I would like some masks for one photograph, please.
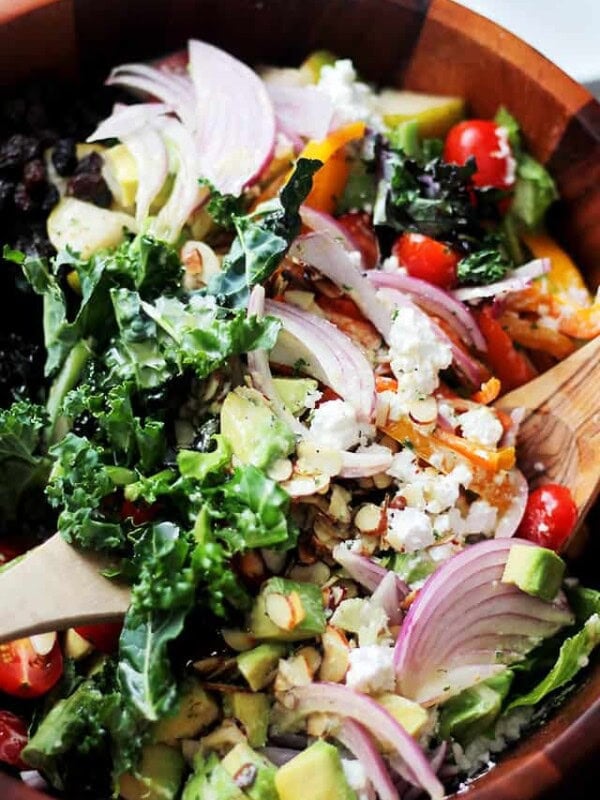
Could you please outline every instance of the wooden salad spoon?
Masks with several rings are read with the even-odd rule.
[[[497,407],[508,410],[520,407],[526,410],[518,440],[519,464],[532,486],[538,481],[561,483],[569,487],[575,499],[581,521],[597,496],[600,485],[600,336],[545,373],[524,386],[505,395],[497,403]],[[111,620],[122,616],[128,608],[130,595],[129,588],[104,577],[99,573],[108,566],[106,559],[96,554],[77,550],[55,535],[0,574],[0,641],[7,641],[33,634]]]

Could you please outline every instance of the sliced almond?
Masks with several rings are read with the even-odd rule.
[[[341,486],[334,484],[331,488],[331,495],[328,510],[328,515],[335,521],[344,524],[349,524],[351,520],[351,511],[350,504],[352,496],[351,493]]]
[[[310,476],[294,473],[291,479],[280,485],[294,498],[308,496],[320,492],[329,490],[329,479],[327,475]]]
[[[343,681],[349,666],[349,652],[350,650],[347,638],[341,630],[332,626],[327,626],[326,630],[322,635],[321,639],[323,651],[323,657],[319,673],[319,680],[339,683]]]
[[[318,446],[311,442],[306,441],[299,444],[297,450],[298,455],[297,468],[298,472],[310,475],[318,475],[322,474],[330,477],[339,474],[342,469],[342,456],[340,451],[324,447]]]
[[[313,679],[313,674],[306,658],[297,654],[286,659],[280,660],[277,673],[275,680],[274,687],[276,693],[286,692],[297,686],[309,685]]]
[[[438,412],[438,407],[436,398],[432,396],[428,396],[418,400],[412,401],[409,405],[409,416],[412,421],[421,426],[429,426],[436,423]]]
[[[381,507],[371,503],[365,503],[357,511],[354,518],[354,525],[363,533],[373,534],[380,531],[382,524],[382,516],[385,523],[385,512]]]
[[[291,478],[293,471],[293,467],[292,462],[288,459],[277,459],[269,468],[267,474],[273,480],[277,482],[281,482],[289,480]]]
[[[377,489],[381,490],[389,488],[392,485],[393,481],[392,477],[386,473],[379,473],[373,477],[373,481]]]
[[[256,640],[248,633],[246,631],[233,629],[222,629],[221,632],[224,640],[229,647],[237,652],[243,652],[252,648],[256,644]]]
[[[303,646],[297,653],[297,655],[302,657],[306,660],[310,674],[313,678],[319,669],[321,664],[322,658],[318,650],[312,646]]]
[[[321,712],[317,712],[307,716],[306,730],[308,735],[313,737],[320,738],[331,736],[339,727],[340,722],[339,717]]]
[[[39,634],[29,637],[31,645],[35,652],[40,656],[45,656],[49,654],[54,647],[57,637],[56,632],[49,632],[47,633]]]
[[[297,592],[294,591],[287,595],[276,592],[272,592],[267,595],[265,599],[265,610],[267,615],[275,625],[283,630],[290,631],[294,629],[305,618],[306,613],[299,596]]]

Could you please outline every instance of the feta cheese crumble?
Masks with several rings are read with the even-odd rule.
[[[349,786],[356,794],[358,800],[375,800],[376,796],[366,772],[361,762],[355,759],[341,759],[344,775]]]
[[[458,415],[458,423],[461,428],[463,436],[467,439],[488,446],[496,447],[503,433],[503,428],[496,414],[490,409],[484,406],[480,407]]]
[[[393,664],[393,648],[379,645],[369,645],[351,650],[349,656],[350,666],[346,676],[346,685],[356,690],[369,694],[380,694],[384,692],[395,690],[395,674]]]
[[[431,518],[424,512],[414,508],[407,507],[403,509],[389,509],[387,513],[388,527],[386,537],[390,546],[399,551],[413,552],[432,545],[435,540]]]
[[[384,129],[383,120],[375,109],[375,95],[371,88],[366,84],[357,80],[357,74],[350,59],[339,59],[332,65],[324,65],[321,69],[317,89],[327,95],[334,105],[334,114],[333,127],[337,127],[357,121],[367,122],[373,129],[380,131]]]
[[[318,442],[320,446],[333,449],[346,450],[356,445],[361,441],[362,435],[361,427],[356,417],[355,409],[348,403],[342,400],[332,400],[322,404],[314,411],[310,427],[311,438]]]

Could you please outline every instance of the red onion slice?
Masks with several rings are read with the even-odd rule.
[[[154,122],[158,117],[172,112],[173,108],[163,103],[142,103],[134,105],[116,105],[111,116],[101,122],[94,132],[85,140],[91,142],[114,138],[122,140],[124,136],[134,134],[140,129]]]
[[[298,687],[287,692],[282,701],[286,706],[305,715],[317,712],[331,713],[346,719],[357,721],[378,740],[393,748],[408,767],[411,781],[425,790],[433,800],[441,800],[444,796],[444,789],[419,745],[391,715],[373,699],[342,685],[330,683],[317,683]]]
[[[332,120],[334,108],[329,97],[312,86],[286,86],[274,83],[267,83],[267,90],[272,101],[277,121],[282,130],[286,131],[295,136],[300,136],[311,139],[321,140],[326,136]]]
[[[412,277],[399,272],[385,272],[378,270],[370,270],[367,274],[368,279],[378,288],[387,287],[408,293],[416,303],[427,311],[440,317],[450,324],[467,344],[474,346],[479,352],[485,352],[487,348],[485,341],[472,314],[462,303],[443,290],[423,280]]]
[[[377,588],[373,593],[371,599],[371,603],[375,606],[382,608],[388,617],[389,624],[394,626],[400,624],[404,616],[401,604],[402,600],[409,594],[409,588],[395,573],[390,571],[383,579]]]
[[[265,308],[267,313],[281,319],[284,327],[272,352],[270,360],[293,367],[302,359],[302,370],[333,389],[336,393],[355,408],[360,421],[371,421],[375,402],[375,382],[372,368],[363,354],[352,341],[328,321],[287,304],[274,301],[266,301]]]
[[[345,719],[334,736],[355,756],[362,766],[370,782],[377,793],[379,800],[398,800],[398,793],[392,781],[381,755],[375,746],[370,735],[361,724],[351,719]]]
[[[345,250],[361,255],[353,239],[345,228],[332,216],[324,212],[314,209],[309,206],[304,205],[300,207],[300,214],[302,222],[305,226],[309,227],[313,232],[326,235],[340,244]],[[361,257],[361,269],[364,265]]]
[[[498,652],[509,651],[516,659],[525,653],[510,651],[518,635],[532,637],[530,650],[539,639],[554,633],[573,620],[563,596],[551,604],[526,594],[513,585],[500,583],[513,540],[509,539],[493,539],[472,545],[442,564],[427,581],[411,606],[398,635],[394,656],[399,691],[406,696],[424,704],[438,703],[470,686],[491,676],[507,667],[498,661]],[[493,648],[482,646],[493,638],[496,643]],[[523,540],[519,544],[537,546]]]
[[[371,559],[349,550],[345,544],[339,544],[333,550],[332,555],[336,562],[342,566],[351,577],[354,580],[372,593],[375,591],[389,572],[386,568],[378,564]]]
[[[522,290],[530,286],[532,280],[541,276],[549,271],[551,266],[550,259],[546,258],[535,259],[520,267],[508,273],[503,280],[493,283],[481,286],[465,287],[452,291],[452,296],[456,299],[463,302],[469,302]]]
[[[353,452],[344,451],[342,454],[342,468],[340,474],[341,478],[356,479],[362,477],[370,477],[387,471],[390,467],[392,463],[393,455],[388,448],[373,445],[371,447],[361,451]]]
[[[290,247],[289,256],[317,268],[320,272],[346,291],[367,319],[371,321],[387,342],[391,326],[391,314],[378,297],[375,289],[361,272],[360,267],[362,260],[360,253],[355,257],[338,241],[323,233],[311,233],[297,238]]]
[[[158,131],[151,126],[148,126],[130,134],[126,134],[120,137],[131,153],[136,163],[138,178],[138,185],[136,193],[136,220],[141,225],[148,215],[152,202],[161,190],[168,175],[169,162],[167,149],[164,140]]]
[[[197,143],[202,176],[208,178],[219,191],[237,195],[260,174],[270,159],[274,148],[276,127],[273,106],[264,83],[252,69],[218,48],[196,39],[188,42],[190,74],[194,85],[197,110]]]

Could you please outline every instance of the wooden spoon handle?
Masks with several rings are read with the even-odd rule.
[[[584,517],[597,496],[600,485],[600,337],[597,337],[550,370],[524,386],[504,396],[497,405],[505,409],[523,407],[526,411],[518,438],[519,463],[528,478],[535,485],[535,477],[569,486],[577,505],[580,519]]]
[[[130,599],[129,588],[104,578],[99,572],[108,565],[106,559],[90,553],[84,553],[65,543],[57,533],[42,545],[29,552],[23,559],[7,569],[0,577],[3,601],[0,605],[0,641],[8,641],[37,633],[59,630],[76,625],[107,621],[123,616],[128,607]]]

